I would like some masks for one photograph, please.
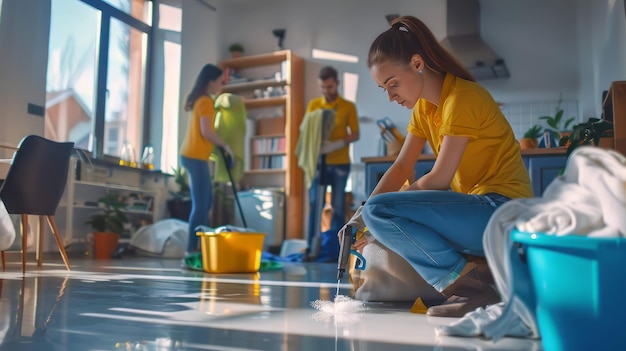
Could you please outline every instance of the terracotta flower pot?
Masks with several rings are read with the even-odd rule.
[[[94,232],[94,259],[110,259],[113,254],[117,248],[118,243],[120,235],[116,233],[106,232]]]
[[[521,148],[522,149],[528,149],[537,148],[538,144],[538,142],[536,138],[523,138],[519,140]]]

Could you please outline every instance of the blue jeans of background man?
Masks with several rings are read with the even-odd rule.
[[[339,165],[325,165],[325,181],[331,188],[331,205],[333,210],[333,214],[331,222],[331,229],[338,231],[345,223],[345,209],[346,205],[345,196],[345,189],[350,169],[350,164],[343,164]],[[315,177],[309,190],[309,203],[310,207],[309,216],[309,232],[310,238],[321,233],[314,233],[315,227],[315,223],[317,216],[317,210],[321,214],[325,201],[325,195],[326,191],[323,192],[323,198],[317,201],[317,191],[320,180],[319,175]]]
[[[466,260],[461,253],[484,257],[483,234],[490,217],[499,206],[510,199],[495,192],[483,195],[471,195],[448,191],[425,191],[404,191],[379,194],[369,198],[362,211],[362,217],[372,235],[382,244],[402,257],[430,284],[440,292],[457,279],[466,264]]]
[[[204,160],[194,159],[181,156],[180,159],[181,164],[185,169],[189,178],[191,200],[192,204],[189,220],[188,239],[187,252],[193,252],[198,250],[198,238],[196,235],[196,228],[199,226],[209,226],[209,212],[212,206],[213,196],[212,182],[210,174],[208,161]]]

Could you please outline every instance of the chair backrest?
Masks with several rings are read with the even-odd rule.
[[[54,214],[65,189],[69,168],[69,162],[74,146],[74,142],[56,142],[37,135],[30,135],[23,138],[14,154],[8,173],[0,191],[0,196],[9,214],[54,215]]]

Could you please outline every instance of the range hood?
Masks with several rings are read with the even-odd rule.
[[[503,58],[496,54],[487,43],[485,43],[480,34],[480,6],[478,0],[447,0],[447,37],[441,41],[441,45],[455,56],[474,76],[478,80],[501,78],[509,77],[510,75]]]

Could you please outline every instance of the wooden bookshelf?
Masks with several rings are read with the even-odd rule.
[[[289,50],[281,50],[275,52],[227,59],[220,62],[221,67],[230,71],[235,69],[239,77],[224,87],[224,91],[242,96],[248,113],[248,118],[252,120],[254,127],[248,130],[249,146],[248,159],[243,181],[246,187],[279,187],[284,189],[286,200],[286,223],[285,232],[286,238],[304,238],[303,213],[303,205],[304,195],[302,170],[298,166],[295,151],[299,135],[299,127],[304,114],[304,60]],[[281,115],[259,117],[256,111],[274,107]],[[281,148],[259,147],[265,143],[269,143],[282,138]],[[259,92],[270,91],[270,89],[281,93],[268,96],[259,96]]]
[[[602,105],[602,118],[608,120],[612,121],[614,134],[614,148],[623,155],[626,155],[626,81],[615,81],[611,83]]]

